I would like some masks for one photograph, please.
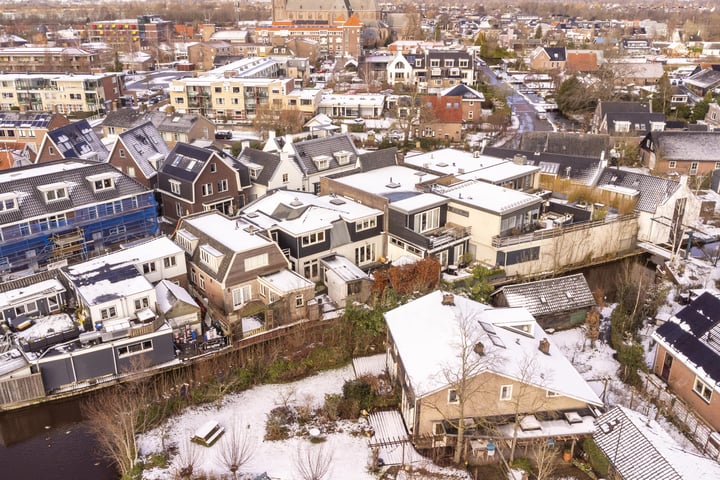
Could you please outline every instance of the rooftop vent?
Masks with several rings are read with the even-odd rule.
[[[290,206],[297,207],[301,206],[303,205],[301,201],[296,197],[295,197],[293,201],[290,202]]]

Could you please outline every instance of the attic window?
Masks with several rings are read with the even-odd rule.
[[[192,171],[195,166],[197,162],[194,160],[192,160],[187,164],[186,169],[188,171]]]
[[[46,203],[47,203],[59,200],[63,200],[68,197],[67,188],[64,183],[57,183],[37,187],[44,195]]]
[[[92,184],[94,192],[97,192],[115,188],[114,179],[109,175],[106,174],[102,175],[95,175],[86,177],[88,181]]]
[[[171,166],[177,167],[181,161],[182,160],[182,156],[180,155],[176,155],[171,164]]]
[[[0,212],[8,211],[16,209],[18,207],[17,198],[16,194],[12,193],[5,193],[0,195]]]
[[[545,296],[543,295],[542,294],[539,298],[539,299],[542,304],[546,304],[547,302],[547,300]]]
[[[262,169],[260,168],[250,168],[249,171],[249,175],[251,179],[257,179]]]
[[[214,271],[217,271],[221,262],[223,257],[223,253],[219,251],[210,245],[205,244],[200,246],[200,259],[202,263],[206,265]]]
[[[345,150],[340,150],[342,151],[335,152],[334,155],[339,165],[346,165],[350,163],[350,159],[351,153]]]
[[[568,300],[572,300],[573,299],[573,295],[568,291],[566,291],[564,292]]]
[[[186,230],[182,229],[177,232],[175,239],[175,243],[188,253],[192,254],[198,242],[198,237]]]
[[[315,164],[318,170],[323,170],[328,168],[331,157],[330,157],[326,155],[318,155],[320,156],[313,157],[313,161]]]
[[[506,348],[505,344],[499,336],[495,334],[488,334],[488,336],[493,344],[494,345],[501,348]]]

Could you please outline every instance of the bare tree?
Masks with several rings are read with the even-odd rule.
[[[476,412],[485,395],[485,383],[479,380],[478,376],[492,365],[494,356],[486,352],[486,348],[480,340],[477,321],[473,311],[460,311],[455,318],[457,335],[451,349],[456,352],[455,358],[443,366],[440,374],[448,389],[448,395],[447,402],[439,401],[435,403],[429,403],[428,406],[441,413],[446,421],[453,427],[457,429],[457,441],[455,447],[453,459],[456,464],[461,462],[465,449],[465,432],[468,427],[464,418],[471,412]]]
[[[303,480],[324,480],[330,478],[330,473],[333,456],[332,452],[325,449],[324,445],[313,445],[305,448],[299,445],[295,458],[296,474]]]
[[[557,470],[557,451],[555,446],[547,441],[539,441],[533,444],[532,452],[534,457],[537,471],[536,476],[537,480],[548,480],[555,477],[555,474]]]
[[[237,479],[237,471],[250,461],[255,452],[256,445],[254,439],[250,437],[249,425],[244,428],[243,421],[233,420],[230,430],[225,434],[221,445],[220,454],[220,459],[222,463],[231,473],[233,479]]]
[[[187,479],[195,478],[192,476],[197,473],[197,468],[200,458],[201,453],[196,444],[189,441],[190,435],[186,433],[185,439],[179,448],[174,469],[174,478]]]
[[[539,391],[544,383],[549,380],[546,376],[544,372],[540,370],[540,366],[533,355],[527,355],[522,359],[518,359],[517,391],[513,391],[511,400],[514,414],[513,432],[509,457],[509,463],[514,461],[519,432],[521,428],[521,423],[524,417],[531,415],[541,410],[545,405],[547,401],[547,396]]]
[[[99,453],[115,464],[121,476],[125,476],[133,469],[138,457],[138,452],[135,435],[147,429],[156,419],[150,415],[148,407],[152,400],[151,378],[142,376],[142,358],[130,369],[139,373],[137,378],[130,378],[130,373],[124,383],[105,390],[92,397],[84,405],[85,414],[88,419],[88,425],[96,440]]]

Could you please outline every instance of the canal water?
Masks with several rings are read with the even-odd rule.
[[[22,410],[0,413],[0,473],[0,478],[7,480],[39,479],[48,480],[117,480],[118,476],[106,460],[99,457],[95,447],[95,440],[83,422],[80,399],[71,399],[66,401],[30,407]]]

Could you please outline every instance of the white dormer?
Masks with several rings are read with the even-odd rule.
[[[329,168],[329,164],[332,157],[331,157],[327,155],[320,155],[313,157],[313,161],[315,164],[318,170],[324,170],[328,168]]]
[[[251,179],[256,180],[259,176],[262,169],[261,167],[250,167],[249,170],[249,175]]]
[[[65,183],[61,182],[39,186],[38,190],[42,192],[44,196],[46,203],[49,203],[54,201],[67,199],[68,197],[67,187]]]
[[[222,261],[224,254],[208,244],[204,244],[200,246],[199,254],[200,256],[200,261],[214,271],[217,271]]]
[[[344,150],[340,150],[342,151],[335,152],[334,155],[339,165],[346,165],[350,163],[351,152]]]
[[[18,209],[17,195],[12,192],[8,193],[4,193],[0,194],[0,212],[3,212]]]
[[[175,243],[179,246],[186,252],[192,255],[192,254],[197,246],[199,240],[197,236],[188,231],[184,229],[182,229],[177,232],[175,239]]]
[[[113,174],[109,173],[105,173],[85,177],[89,181],[93,188],[94,192],[97,192],[110,189],[114,189],[115,185],[114,181]]]

